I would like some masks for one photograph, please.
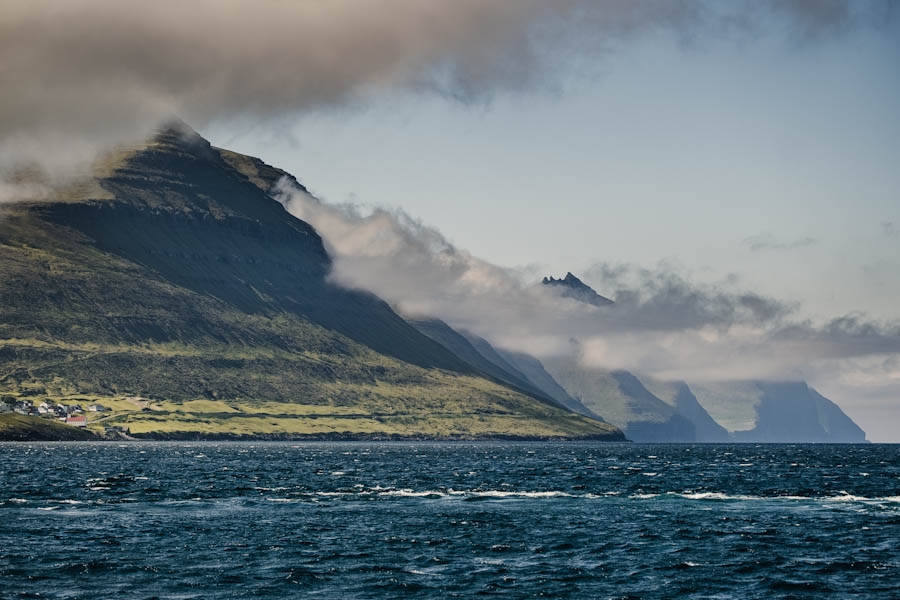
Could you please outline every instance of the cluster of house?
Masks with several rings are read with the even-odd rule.
[[[32,400],[7,396],[0,401],[0,412],[14,412],[25,415],[44,416],[50,418],[54,418],[71,425],[83,427],[87,427],[87,419],[84,408],[79,404],[72,404],[68,405],[46,401],[35,404]],[[93,404],[86,407],[88,412],[103,412],[111,410],[101,405]]]

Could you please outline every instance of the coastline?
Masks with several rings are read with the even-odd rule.
[[[197,434],[193,432],[177,432],[166,434],[146,434],[118,437],[104,437],[90,433],[92,437],[75,438],[67,437],[53,438],[37,436],[31,437],[18,436],[12,437],[0,433],[0,442],[52,442],[56,441],[103,442],[208,442],[492,442],[589,442],[632,443],[624,437],[602,436],[581,436],[577,437],[496,435],[488,436],[446,436],[336,433],[332,434],[275,434],[253,435],[215,434]]]

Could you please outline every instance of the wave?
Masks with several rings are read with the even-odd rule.
[[[456,499],[465,501],[516,500],[545,500],[558,499],[624,501],[682,500],[697,502],[788,502],[825,504],[836,503],[883,505],[900,504],[900,496],[862,496],[843,491],[835,495],[812,496],[808,495],[764,495],[732,494],[714,491],[642,492],[628,494],[618,491],[575,493],[559,490],[521,490],[471,489],[465,490],[446,488],[417,490],[409,488],[396,488],[375,486],[370,488],[334,490],[336,491],[312,490],[286,496],[263,496],[266,501],[276,503],[298,503],[330,499],[375,499],[379,497],[402,499]],[[55,505],[40,507],[39,510],[57,510],[63,505],[92,505],[103,501],[98,499],[86,500],[64,499],[51,501]],[[21,498],[11,498],[0,504],[23,504],[29,501]],[[287,488],[258,488],[256,489],[270,491]],[[191,501],[200,501],[202,498],[192,498]]]
[[[764,496],[754,495],[729,494],[718,492],[664,492],[662,493],[646,493],[632,494],[628,498],[637,499],[652,499],[662,497],[674,497],[692,500],[737,501],[801,501],[826,502],[852,502],[875,503],[900,503],[900,496],[892,496],[870,497],[854,495],[842,492],[834,496],[817,496],[783,495]]]
[[[351,491],[315,492],[317,496],[373,496],[408,498],[446,498],[481,499],[539,499],[562,498],[589,499],[609,499],[622,495],[620,491],[610,491],[598,493],[583,493],[577,494],[559,490],[548,490],[540,491],[477,489],[461,490],[451,488],[418,490],[407,488],[394,489],[377,487]],[[625,497],[629,499],[649,500],[659,498],[673,498],[696,501],[792,501],[821,502],[900,503],[900,496],[889,496],[871,497],[854,495],[844,492],[831,496],[780,495],[765,496],[707,491],[690,491],[674,492],[670,491],[655,493],[635,493]]]
[[[456,490],[450,489],[446,492],[451,495],[462,496],[474,496],[492,498],[541,498],[564,497],[577,497],[573,494],[561,491],[525,491],[503,490]]]
[[[841,495],[822,498],[823,500],[841,502],[869,502],[892,503],[900,503],[900,496],[868,497],[852,495],[846,492],[841,492]]]
[[[429,490],[423,491],[416,491],[409,489],[400,489],[396,490],[390,490],[378,492],[378,495],[383,496],[412,497],[422,497],[426,498],[431,497],[440,497],[444,495],[442,492]]]

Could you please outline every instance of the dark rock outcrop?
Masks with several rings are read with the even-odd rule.
[[[561,291],[562,296],[578,300],[596,306],[608,306],[614,304],[613,301],[599,294],[589,286],[583,283],[578,277],[574,276],[571,272],[567,272],[566,276],[562,279],[554,279],[552,276],[543,278],[542,284]]]

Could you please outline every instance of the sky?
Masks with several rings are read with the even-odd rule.
[[[900,315],[900,28],[850,32],[824,42],[792,45],[781,39],[707,40],[686,46],[669,36],[656,34],[616,50],[593,78],[568,77],[562,89],[501,96],[473,106],[420,95],[383,95],[362,109],[340,109],[305,115],[275,134],[264,127],[235,132],[227,125],[207,132],[215,142],[262,158],[293,173],[319,197],[329,201],[402,208],[425,223],[438,227],[453,243],[495,263],[512,267],[535,264],[555,276],[583,272],[595,262],[629,262],[650,267],[663,260],[680,266],[699,279],[712,281],[735,274],[751,289],[800,301],[814,317],[862,310],[883,319]]]
[[[578,337],[582,364],[687,379],[806,379],[858,422],[874,441],[900,441],[900,75],[900,8],[893,0],[696,0],[508,1],[332,0],[328,3],[224,0],[159,0],[138,10],[107,0],[2,0],[0,26],[0,170],[34,160],[57,179],[77,172],[110,146],[141,140],[162,121],[178,115],[215,144],[261,158],[296,175],[313,195],[285,184],[278,194],[290,211],[317,226],[335,259],[335,281],[376,292],[404,313],[437,316],[501,345],[545,356],[567,351]],[[618,303],[613,314],[565,303],[534,284],[545,275],[563,276],[570,270]],[[0,202],[22,191],[0,180]]]

